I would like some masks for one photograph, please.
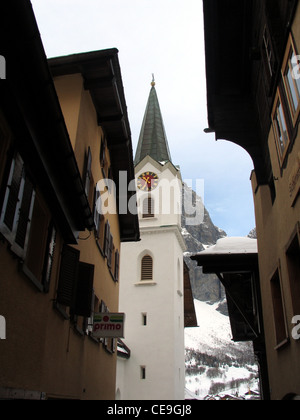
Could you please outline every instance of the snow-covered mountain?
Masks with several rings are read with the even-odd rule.
[[[202,301],[209,301],[212,303],[217,302],[225,296],[225,291],[219,280],[215,274],[209,274],[203,275],[202,268],[197,266],[197,262],[190,259],[191,255],[202,251],[208,247],[216,244],[217,240],[221,238],[226,237],[226,233],[212,222],[211,218],[200,197],[184,183],[183,186],[183,197],[186,194],[192,194],[192,201],[203,207],[203,222],[199,225],[191,225],[186,221],[188,220],[185,213],[185,209],[183,206],[181,225],[182,223],[182,232],[187,248],[187,250],[184,255],[184,259],[189,269],[190,279],[193,291],[194,297]]]
[[[186,398],[205,399],[208,395],[220,398],[227,394],[236,397],[248,399],[251,398],[258,398],[259,388],[258,371],[258,367],[254,359],[252,343],[234,343],[232,339],[229,317],[220,313],[217,309],[220,303],[211,304],[195,300],[195,307],[199,328],[185,328],[186,366]]]
[[[203,206],[203,221],[199,226],[189,225],[184,210],[182,214],[182,232],[187,248],[184,258],[189,268],[190,279],[194,297],[199,328],[185,328],[186,365],[186,399],[194,398],[203,399],[209,395],[220,398],[226,394],[243,396],[241,398],[257,398],[256,394],[259,388],[258,371],[254,358],[252,343],[236,343],[232,341],[231,328],[228,313],[224,288],[215,274],[203,274],[202,268],[197,266],[196,261],[191,261],[190,256],[216,244],[218,240],[227,236],[225,232],[214,224],[200,197],[184,183],[183,188],[183,194],[192,193],[193,202]],[[248,235],[252,238],[256,237],[255,228]]]

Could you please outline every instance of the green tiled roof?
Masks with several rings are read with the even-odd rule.
[[[136,165],[144,159],[148,155],[158,162],[165,161],[171,161],[171,157],[169,149],[163,121],[154,82],[152,82],[152,86],[149,97],[143,121],[138,144],[134,163]]]

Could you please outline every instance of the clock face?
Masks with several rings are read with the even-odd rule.
[[[151,172],[144,172],[138,177],[137,184],[138,188],[142,190],[143,191],[150,191],[157,187],[158,183],[158,177],[155,173]]]

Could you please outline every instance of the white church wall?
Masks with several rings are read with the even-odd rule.
[[[179,399],[184,398],[184,372],[183,297],[178,292],[178,259],[182,258],[182,250],[177,241],[175,232],[163,230],[155,233],[143,233],[141,243],[126,244],[121,250],[121,273],[127,273],[120,280],[120,294],[122,298],[120,302],[120,311],[126,313],[125,334],[126,345],[132,350],[131,358],[125,363],[126,385],[131,391],[131,397],[150,399]],[[153,283],[151,284],[140,281],[140,266],[141,258],[151,249],[153,258]],[[140,366],[146,366],[146,379],[140,379]],[[143,325],[143,314],[147,315],[147,326]]]

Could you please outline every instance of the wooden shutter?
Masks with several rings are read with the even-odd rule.
[[[102,139],[101,143],[100,156],[100,164],[102,168],[104,168],[106,159],[105,158],[105,153],[106,149],[105,144],[105,139]]]
[[[15,215],[19,198],[20,189],[23,176],[23,161],[20,155],[18,153],[12,163],[11,170],[7,187],[6,195],[4,203],[3,210],[4,214],[3,221],[10,231],[12,231],[14,223]]]
[[[85,171],[85,181],[84,179],[85,186],[85,190],[87,197],[89,197],[89,193],[91,181],[91,173],[92,157],[91,150],[89,146],[87,156],[86,155]]]
[[[74,305],[73,312],[76,315],[87,317],[91,316],[92,309],[93,291],[94,269],[94,265],[88,264],[79,261],[78,272],[75,301]]]
[[[78,273],[79,259],[80,252],[70,246],[64,245],[62,252],[61,261],[59,280],[57,294],[57,302],[63,305],[72,306],[73,301],[73,297],[75,293],[76,282]]]
[[[29,233],[32,214],[33,210],[33,206],[35,195],[34,189],[33,188],[33,184],[26,177],[23,191],[22,200],[19,212],[18,225],[17,223],[15,241],[17,245],[21,247],[22,249],[26,250],[26,245],[28,238]]]
[[[119,269],[120,259],[120,255],[118,250],[116,250],[115,255],[115,263],[114,278],[117,283],[119,280]]]
[[[0,231],[11,244],[15,243],[14,242],[16,230],[16,225],[18,217],[24,184],[24,164],[22,159],[20,155],[17,153],[15,157],[12,161],[5,194],[1,213],[0,224]]]
[[[104,245],[104,253],[105,257],[107,257],[109,252],[110,238],[110,225],[108,221],[107,220],[105,227]]]
[[[147,255],[145,256],[144,256],[142,260],[141,271],[141,279],[142,281],[149,280],[153,280],[153,260],[151,256]]]
[[[31,218],[32,216],[35,193],[33,185],[29,179],[25,176],[24,163],[18,152],[12,162],[6,191],[1,215],[0,230],[6,238],[12,245],[11,250],[17,254],[20,258],[24,259],[26,255],[26,250],[28,242]]]
[[[112,259],[114,246],[113,241],[113,237],[110,233],[109,235],[109,244],[108,248],[107,263],[109,268],[111,268],[112,264]]]
[[[49,292],[49,288],[50,282],[53,263],[55,247],[56,245],[56,231],[55,227],[51,224],[49,228],[48,235],[47,244],[47,248],[44,266],[43,273],[43,280],[42,280],[44,287],[44,292]]]
[[[94,216],[95,232],[96,238],[99,239],[100,235],[101,215],[101,213],[100,213],[102,205],[101,204],[101,199],[100,190],[99,192],[96,185],[95,189],[94,198]],[[98,206],[97,204],[98,202]]]

